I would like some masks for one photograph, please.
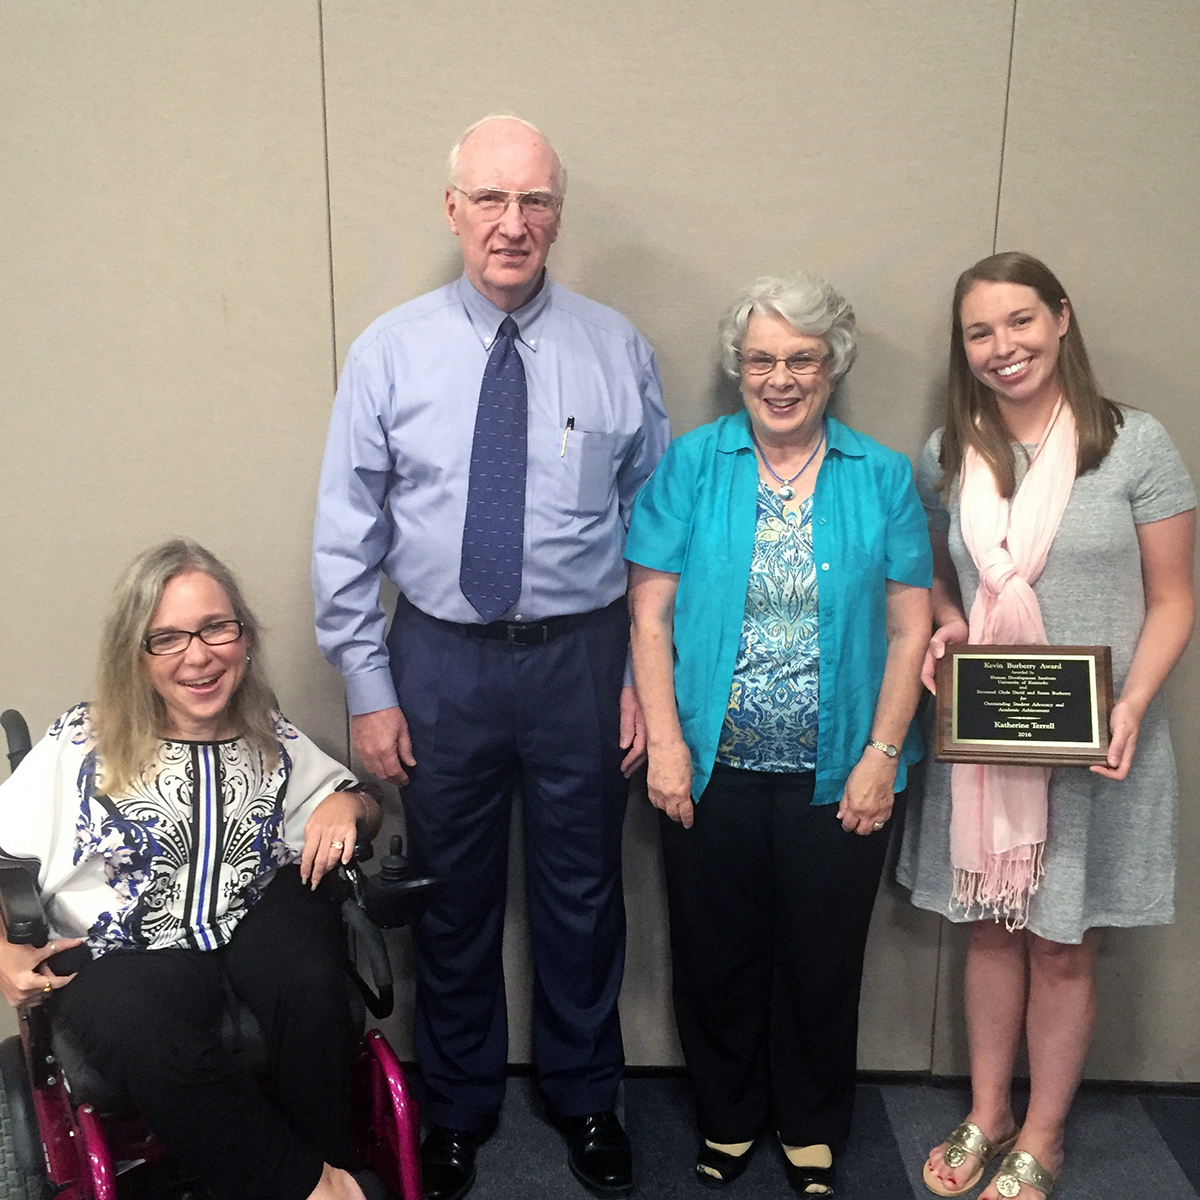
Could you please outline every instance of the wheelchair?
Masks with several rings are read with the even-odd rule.
[[[201,1200],[210,1193],[172,1164],[148,1127],[53,1028],[45,1008],[33,1006],[18,1010],[20,1033],[0,1043],[0,1200]],[[366,876],[359,865],[373,857],[370,842],[359,841],[351,864],[340,869],[345,882],[342,915],[359,960],[367,964],[374,988],[351,966],[349,980],[360,1025],[368,1009],[377,1019],[391,1015],[394,1001],[392,969],[381,930],[409,923],[437,889],[440,880],[415,876],[404,857],[401,838],[395,836],[376,876]],[[372,1029],[364,1035],[353,1068],[352,1121],[357,1158],[404,1200],[422,1200],[419,1164],[419,1120],[401,1065],[382,1032]],[[38,862],[0,857],[0,911],[9,942],[45,946],[50,934],[37,889]],[[257,1075],[265,1062],[265,1048],[251,1012],[229,992],[221,1039],[240,1069]],[[9,709],[0,716],[14,770],[31,746],[27,725],[20,713]]]

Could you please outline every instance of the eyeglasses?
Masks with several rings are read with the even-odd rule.
[[[810,376],[818,373],[830,355],[818,357],[802,353],[794,354],[785,358],[779,358],[764,354],[750,354],[743,356],[739,351],[736,356],[743,370],[750,375],[760,376],[769,374],[773,371],[777,363],[782,362],[794,376]]]
[[[193,638],[198,637],[204,644],[214,646],[236,642],[244,632],[243,622],[236,620],[224,620],[210,623],[195,631],[167,630],[152,634],[143,639],[142,646],[150,655],[161,656],[181,653],[189,647]]]
[[[511,191],[483,188],[468,192],[454,185],[450,186],[466,197],[484,219],[497,219],[503,216],[511,203],[516,202],[527,222],[533,225],[545,225],[550,223],[561,209],[562,199],[544,191]]]

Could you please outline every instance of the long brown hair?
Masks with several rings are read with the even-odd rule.
[[[105,792],[120,792],[156,760],[157,740],[166,715],[165,705],[142,669],[142,641],[168,581],[190,570],[200,571],[212,577],[226,592],[237,620],[242,622],[248,661],[240,684],[229,701],[231,725],[263,754],[269,766],[274,767],[279,752],[272,715],[276,703],[261,662],[259,626],[230,570],[206,549],[190,539],[176,538],[144,551],[126,569],[115,588],[102,633],[97,668],[95,699],[90,709]]]
[[[943,471],[936,487],[945,494],[959,475],[965,446],[972,445],[992,470],[1001,497],[1012,498],[1016,488],[1015,462],[1011,441],[992,391],[973,375],[965,351],[961,311],[966,294],[979,282],[1012,283],[1032,288],[1054,316],[1060,316],[1068,294],[1046,264],[1025,253],[1010,251],[986,257],[958,277],[953,298],[947,417],[939,458]],[[1100,465],[1114,443],[1124,417],[1119,407],[1101,395],[1087,353],[1073,304],[1067,331],[1060,340],[1056,369],[1066,402],[1071,406],[1077,422],[1077,476]]]

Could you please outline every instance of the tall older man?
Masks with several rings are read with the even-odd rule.
[[[629,1144],[613,1110],[623,1063],[617,1004],[625,950],[619,850],[628,776],[644,757],[644,735],[635,693],[627,686],[624,541],[629,506],[670,439],[653,353],[626,318],[550,282],[543,268],[559,229],[566,175],[553,148],[535,128],[513,117],[491,117],[469,128],[451,152],[444,213],[462,248],[463,277],[378,318],[352,345],[338,390],[320,484],[314,555],[318,641],[347,682],[353,745],[369,770],[404,785],[411,850],[447,887],[417,928],[418,972],[415,1041],[433,1124],[421,1152],[427,1200],[458,1200],[475,1180],[475,1149],[494,1129],[504,1090],[508,1042],[501,953],[510,804],[515,783],[523,788],[527,891],[534,965],[533,1052],[548,1113],[567,1138],[571,1170],[601,1195],[624,1195],[633,1185]],[[387,638],[377,583],[381,567],[401,591]]]

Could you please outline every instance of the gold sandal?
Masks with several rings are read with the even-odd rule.
[[[992,1143],[974,1123],[965,1120],[947,1137],[943,1160],[952,1169],[959,1167],[968,1155],[974,1155],[980,1160],[978,1169],[966,1183],[955,1189],[948,1188],[930,1169],[928,1162],[924,1165],[923,1178],[926,1187],[934,1194],[945,1197],[957,1197],[969,1191],[979,1183],[988,1162],[999,1154],[1010,1149],[1018,1137],[1015,1132],[1007,1139],[998,1143]]]
[[[1043,1168],[1032,1155],[1025,1151],[1015,1151],[1005,1155],[1001,1162],[1000,1168],[993,1181],[998,1192],[1009,1200],[1019,1195],[1022,1184],[1027,1184],[1043,1193],[1044,1197],[1048,1198],[1056,1182],[1055,1177]]]

